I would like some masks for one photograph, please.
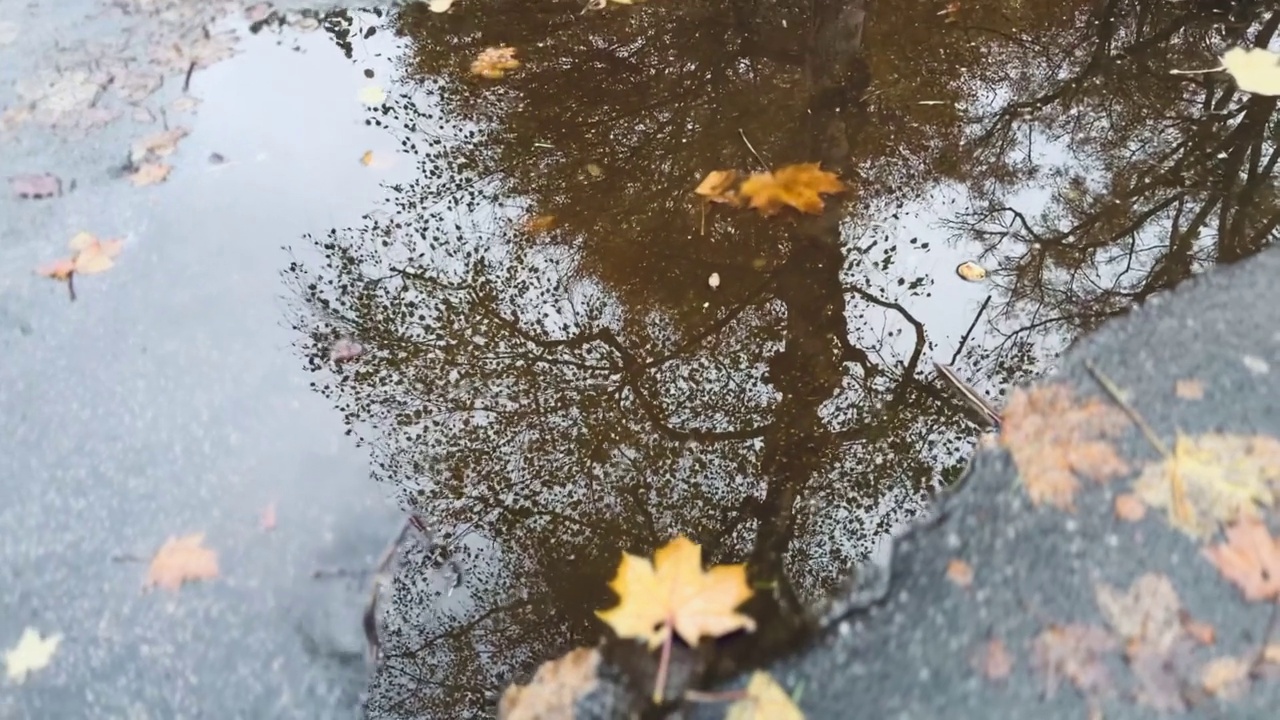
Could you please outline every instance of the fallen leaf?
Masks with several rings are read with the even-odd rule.
[[[219,571],[216,551],[203,547],[204,533],[196,533],[181,537],[171,536],[157,552],[151,562],[143,588],[158,586],[175,592],[187,581],[211,579],[217,577]]]
[[[543,663],[527,685],[511,685],[503,693],[499,702],[498,715],[499,720],[550,720],[554,718],[571,718],[577,716],[576,707],[579,700],[593,692],[598,684],[597,668],[600,662],[600,655],[595,648],[576,648],[563,656]]]
[[[694,190],[695,194],[703,197],[712,202],[724,203],[736,206],[742,201],[733,188],[738,178],[738,173],[733,170],[716,170],[710,172]]]
[[[1274,486],[1280,479],[1280,440],[1266,436],[1248,436],[1211,433],[1197,436],[1178,435],[1171,456],[1145,468],[1135,483],[1134,492],[1149,506],[1166,508],[1172,525],[1194,536],[1203,537],[1215,531],[1220,523],[1230,522],[1243,513],[1248,514],[1275,503]]]
[[[554,215],[542,214],[544,215],[532,215],[525,218],[522,224],[525,231],[531,234],[536,235],[547,232],[556,226],[556,219]]]
[[[385,103],[387,96],[385,91],[380,86],[374,85],[366,85],[359,90],[357,96],[360,102],[371,107],[378,107]]]
[[[130,150],[130,162],[134,165],[139,165],[145,162],[155,162],[160,158],[169,156],[176,151],[178,142],[189,134],[189,130],[183,126],[170,129],[151,134],[134,142]]]
[[[360,163],[366,167],[372,165],[374,158],[372,151],[367,151],[360,157]]]
[[[40,173],[38,174],[25,174],[8,177],[8,182],[11,190],[15,196],[25,199],[39,199],[62,196],[62,183],[59,177],[50,173]]]
[[[203,69],[234,55],[238,38],[233,30],[223,32],[203,32],[187,38],[180,42],[167,43],[158,47],[153,52],[154,60],[173,74],[185,74],[193,66],[197,69]]]
[[[1015,661],[1004,642],[998,638],[993,638],[982,645],[974,660],[974,664],[979,673],[986,679],[994,681],[1005,679],[1011,674]]]
[[[504,77],[508,71],[518,68],[521,64],[519,60],[515,58],[515,47],[492,47],[482,51],[471,64],[471,73],[489,79],[499,79]]]
[[[123,245],[122,241],[117,239],[103,241],[88,232],[80,232],[70,240],[69,247],[76,253],[73,257],[74,271],[79,274],[96,274],[111,268],[114,264],[114,258],[119,255]]]
[[[1129,668],[1135,679],[1134,695],[1139,704],[1156,710],[1162,713],[1180,713],[1188,709],[1184,689],[1189,679],[1194,673],[1192,666],[1194,660],[1193,645],[1189,638],[1180,637],[1168,648],[1160,650],[1144,644],[1131,645],[1126,652]]]
[[[586,171],[594,178],[602,177],[603,173],[601,166],[593,162],[589,162],[585,167]]]
[[[1167,576],[1156,573],[1146,573],[1135,580],[1127,591],[1122,591],[1102,582],[1094,583],[1095,599],[1102,614],[1114,631],[1130,644],[1142,644],[1160,653],[1166,653],[1184,632],[1180,614],[1181,606],[1177,593]]]
[[[338,364],[342,364],[354,360],[359,357],[364,353],[364,347],[359,343],[347,338],[341,338],[334,342],[330,349],[330,360]]]
[[[718,272],[714,272],[709,275],[708,280],[708,286],[712,289],[718,289],[721,283],[721,279]]]
[[[265,531],[270,531],[275,529],[277,524],[277,515],[276,504],[273,502],[267,505],[263,510],[260,517],[260,528]]]
[[[450,9],[454,1],[455,0],[431,0],[428,4],[428,9],[434,13],[445,13]]]
[[[1235,699],[1242,695],[1248,684],[1248,677],[1250,669],[1250,663],[1239,658],[1227,656],[1213,659],[1203,669],[1201,677],[1201,684],[1204,690],[1214,696],[1226,699]]]
[[[1196,620],[1184,611],[1180,614],[1180,618],[1184,631],[1191,637],[1202,645],[1214,645],[1216,637],[1216,631],[1213,625],[1209,623]]]
[[[1227,542],[1206,548],[1204,553],[1222,575],[1241,590],[1246,600],[1251,602],[1276,600],[1280,595],[1280,543],[1273,539],[1267,527],[1258,518],[1243,518],[1226,529],[1225,533]]]
[[[75,271],[75,264],[73,258],[63,258],[58,260],[43,264],[36,268],[37,274],[57,280],[64,281],[68,279]]]
[[[775,172],[755,173],[742,182],[738,192],[750,200],[750,207],[758,210],[764,216],[774,215],[786,205],[809,214],[820,214],[825,206],[820,195],[843,192],[846,188],[835,174],[820,169],[819,163],[802,163],[782,167]]]
[[[769,673],[757,670],[753,672],[746,690],[746,696],[732,703],[729,707],[724,720],[803,720],[804,716],[788,694],[774,679]]]
[[[752,591],[746,581],[745,566],[741,564],[716,566],[704,572],[701,563],[701,547],[680,535],[655,552],[653,561],[624,552],[615,577],[608,586],[619,596],[618,606],[595,613],[621,637],[646,639],[652,649],[660,645],[672,631],[690,645],[696,645],[701,637],[719,637],[738,630],[754,630],[755,624],[751,618],[735,611],[737,607],[752,596]]]
[[[128,176],[129,180],[137,187],[149,186],[164,181],[168,176],[173,168],[169,165],[164,163],[142,163],[133,173]]]
[[[1041,632],[1035,639],[1032,646],[1032,667],[1044,677],[1046,696],[1053,697],[1063,677],[1087,696],[1102,692],[1110,687],[1111,681],[1101,656],[1117,649],[1117,640],[1102,627],[1079,624],[1071,624],[1063,626],[1053,626]]]
[[[956,273],[960,278],[970,282],[979,282],[987,278],[988,274],[987,270],[973,261],[966,261],[957,266]]]
[[[177,112],[189,112],[195,109],[201,103],[200,99],[190,96],[184,96],[174,100],[170,105],[171,109]]]
[[[970,587],[974,578],[974,572],[972,566],[968,563],[958,558],[953,558],[948,563],[946,571],[946,578],[959,587],[964,588]]]
[[[1193,400],[1198,400],[1203,399],[1205,392],[1205,387],[1203,381],[1191,378],[1175,380],[1175,396],[1180,399]]]
[[[1070,388],[1059,384],[1045,384],[1027,389],[1015,389],[1002,415],[1000,442],[1012,455],[1030,499],[1037,506],[1047,503],[1065,510],[1073,510],[1079,477],[1102,481],[1124,474],[1129,468],[1107,439],[1119,435],[1129,424],[1128,418],[1119,410],[1099,398],[1090,398],[1077,404]]]
[[[1116,516],[1121,519],[1130,522],[1136,522],[1141,520],[1145,516],[1146,506],[1136,494],[1132,493],[1124,493],[1117,496],[1114,501],[1114,511]]]
[[[1280,54],[1261,48],[1246,48],[1237,47],[1227,50],[1221,58],[1221,62],[1227,73],[1231,75],[1240,89],[1255,94],[1270,96],[1280,96]]]
[[[111,86],[117,95],[130,104],[136,104],[151,96],[163,85],[164,76],[159,73],[142,70],[124,74],[123,77],[116,77]]]
[[[23,632],[17,644],[5,653],[6,674],[9,681],[20,684],[24,682],[28,674],[47,667],[56,651],[62,638],[62,634],[53,634],[42,638],[38,630],[28,626]]]

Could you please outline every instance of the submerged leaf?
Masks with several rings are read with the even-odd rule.
[[[694,193],[705,198],[709,201],[735,205],[739,205],[741,201],[733,188],[738,178],[737,172],[733,170],[716,170],[710,172],[695,189]]]
[[[521,63],[515,56],[515,47],[492,47],[482,51],[473,62],[471,66],[471,73],[489,79],[499,79],[505,76],[507,71],[517,69]]]
[[[745,565],[720,565],[703,572],[700,546],[681,536],[655,551],[653,563],[644,558],[625,553],[610,587],[619,597],[619,605],[596,614],[621,637],[646,639],[651,648],[660,645],[671,631],[690,645],[696,645],[702,637],[719,637],[741,629],[754,630],[755,624],[751,618],[735,611],[737,607],[751,597],[752,591],[747,583]]]
[[[774,679],[768,672],[754,671],[746,689],[746,697],[736,701],[729,706],[724,720],[803,720],[804,716],[788,694]]]

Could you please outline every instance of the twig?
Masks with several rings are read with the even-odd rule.
[[[1140,428],[1148,441],[1163,457],[1167,458],[1171,455],[1168,447],[1156,434],[1146,421],[1125,399],[1120,389],[1089,360],[1084,360],[1083,364],[1086,369],[1112,399]]]
[[[196,63],[194,61],[190,63],[185,75],[184,81],[182,89],[183,93],[187,93],[189,91],[192,75],[196,67]]]
[[[773,173],[769,165],[754,148],[747,138],[744,131],[739,127],[738,131],[742,139],[750,151],[764,169],[766,172]]]
[[[75,302],[77,298],[74,286],[74,271],[67,275],[67,284],[70,301]]]
[[[993,297],[989,294],[981,305],[968,328],[963,335],[960,342],[948,364],[955,365],[960,355],[977,323],[987,308],[992,298]]]

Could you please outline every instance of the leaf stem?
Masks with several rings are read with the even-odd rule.
[[[653,694],[653,701],[655,705],[661,705],[669,671],[671,648],[673,641],[673,632],[671,624],[671,618],[668,618],[665,630],[665,634]]]

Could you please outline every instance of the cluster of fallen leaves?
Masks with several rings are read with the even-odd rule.
[[[740,180],[740,174],[734,170],[717,170],[709,173],[693,192],[709,202],[725,204],[734,207],[749,207],[768,217],[776,214],[787,206],[803,213],[819,214],[825,209],[822,195],[837,194],[847,189],[844,183],[833,173],[821,169],[819,163],[801,163],[781,167],[776,170],[754,173]]]
[[[1004,414],[1000,443],[1011,453],[1031,502],[1073,512],[1080,479],[1107,480],[1129,473],[1129,466],[1111,442],[1135,422],[1160,455],[1139,470],[1130,490],[1116,495],[1113,512],[1121,521],[1138,522],[1150,506],[1163,510],[1170,524],[1197,541],[1208,541],[1201,554],[1225,580],[1237,588],[1245,602],[1280,603],[1280,541],[1273,537],[1264,517],[1280,495],[1280,440],[1269,436],[1222,433],[1177,434],[1170,449],[1127,403],[1121,408],[1100,398],[1077,399],[1066,386],[1049,384],[1014,392]],[[1163,712],[1182,712],[1197,694],[1231,699],[1243,692],[1265,664],[1280,674],[1280,644],[1270,644],[1246,657],[1216,656],[1205,661],[1195,649],[1213,645],[1215,632],[1212,626],[1192,620],[1183,609],[1169,578],[1148,572],[1123,591],[1102,583],[1095,584],[1095,600],[1108,626],[1068,624],[1050,627],[1037,637],[1031,650],[1031,665],[1044,677],[1049,694],[1066,681],[1090,698],[1100,697],[1115,686],[1104,659],[1121,652],[1134,679],[1133,695],[1140,703]],[[1012,668],[1008,648],[983,649],[977,664],[992,679]],[[1205,397],[1204,383],[1183,378],[1175,383],[1175,396],[1193,402]],[[958,587],[968,587],[974,574],[965,561],[955,559],[947,566],[947,577]],[[1106,384],[1114,398],[1124,395]]]
[[[705,638],[719,638],[739,631],[754,632],[756,622],[737,608],[752,596],[744,565],[722,565],[703,570],[700,545],[679,536],[655,552],[653,560],[625,553],[609,586],[619,598],[617,606],[596,614],[620,639],[642,641],[649,650],[661,653],[652,702],[662,704],[672,646],[678,641],[694,647]],[[513,685],[504,692],[499,708],[499,717],[508,720],[573,716],[574,704],[599,688],[597,668],[601,658],[597,649],[578,648],[559,658],[544,663],[528,685]],[[728,717],[740,720],[796,720],[803,717],[786,692],[766,673],[756,672],[745,690],[734,694]]]

